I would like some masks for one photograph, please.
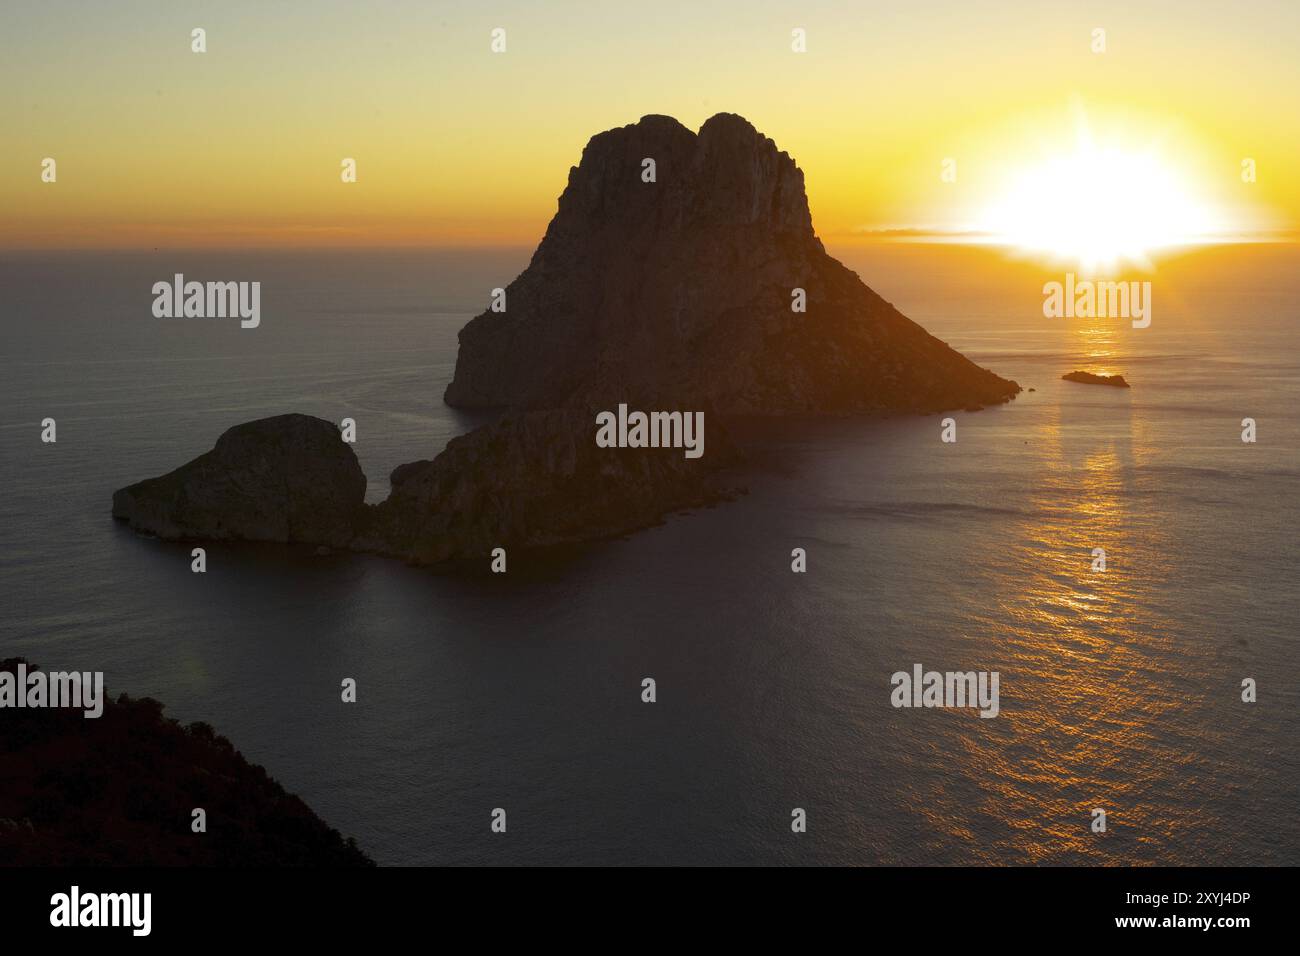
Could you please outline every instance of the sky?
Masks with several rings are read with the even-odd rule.
[[[715,112],[739,112],[793,156],[805,172],[814,225],[826,241],[879,236],[883,231],[960,232],[981,229],[989,203],[1052,153],[1070,149],[1083,125],[1097,140],[1152,157],[1208,208],[1226,233],[1257,235],[1291,234],[1300,220],[1300,2],[1274,2],[924,2],[652,2],[307,2],[226,0],[104,3],[12,0],[0,6],[0,249],[71,248],[534,245],[590,135],[652,113],[671,114],[693,129]],[[357,160],[357,183],[339,178],[344,157]],[[207,53],[191,52],[191,30],[206,30]],[[506,52],[491,52],[491,30],[505,28]],[[56,182],[42,182],[42,161],[56,159]],[[806,30],[806,53],[791,50],[795,28]],[[1245,158],[1255,161],[1256,181],[1242,182]],[[1105,29],[1106,52],[1093,52],[1096,28]],[[956,177],[940,178],[947,159]]]

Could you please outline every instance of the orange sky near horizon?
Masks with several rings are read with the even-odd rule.
[[[652,112],[672,114],[693,129],[719,110],[742,114],[789,152],[805,171],[814,225],[827,241],[849,241],[885,230],[976,231],[989,198],[1051,152],[1069,148],[1081,116],[1100,139],[1153,155],[1189,184],[1228,234],[1291,236],[1300,222],[1300,55],[1300,10],[1292,3],[1093,4],[932,2],[879,10],[848,3],[657,4],[648,9],[596,3],[503,3],[487,12],[470,3],[195,3],[45,4],[6,10],[1,59],[0,248],[272,247],[532,245],[541,235],[589,136]],[[207,53],[191,53],[191,28],[207,30]],[[340,182],[342,158],[356,158],[358,182]],[[791,51],[791,29],[807,30],[807,53]],[[491,52],[491,29],[506,28],[506,52]],[[57,161],[57,181],[41,181],[46,156]],[[1105,53],[1091,50],[1097,27],[1107,30]],[[1244,158],[1256,162],[1256,182],[1242,182]],[[955,160],[956,181],[941,179],[944,159]]]

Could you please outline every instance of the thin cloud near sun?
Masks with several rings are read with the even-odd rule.
[[[1093,120],[1085,106],[1076,102],[1068,112],[1072,129],[1062,124],[1044,130],[1039,118],[1024,124],[1032,133],[1006,150],[999,150],[994,139],[969,162],[946,157],[935,169],[936,213],[927,222],[886,226],[863,225],[851,232],[856,237],[909,242],[965,243],[1003,247],[1012,254],[1071,265],[1085,272],[1107,273],[1130,267],[1150,270],[1160,252],[1207,244],[1272,240],[1285,236],[1276,227],[1278,216],[1250,195],[1254,159],[1244,158],[1240,167],[1209,169],[1213,161],[1195,143],[1152,125]],[[957,170],[977,183],[945,205],[941,166],[958,182]],[[1240,186],[1235,196],[1229,194],[1226,185]]]

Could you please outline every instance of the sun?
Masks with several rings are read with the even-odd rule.
[[[1026,253],[1074,263],[1083,272],[1107,272],[1130,264],[1150,269],[1152,254],[1159,250],[1209,241],[1221,227],[1209,205],[1200,199],[1190,180],[1153,145],[1136,149],[1115,143],[1097,143],[1081,119],[1072,151],[1046,151],[1036,162],[1014,171],[1002,193],[989,204],[982,217],[981,230],[991,241]]]

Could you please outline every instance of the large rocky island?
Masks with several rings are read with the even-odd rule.
[[[494,548],[543,548],[617,535],[651,524],[667,513],[716,501],[735,493],[729,471],[738,459],[725,425],[734,416],[927,413],[1006,402],[1020,386],[977,366],[898,312],[825,251],[812,226],[802,173],[791,158],[739,116],[719,113],[695,133],[669,117],[653,116],[591,138],[529,267],[504,290],[504,298],[461,330],[456,370],[444,398],[452,406],[502,409],[499,419],[451,441],[438,457],[398,467],[390,477],[391,495],[378,506],[364,504],[366,478],[334,424],[304,415],[285,415],[237,425],[221,436],[214,449],[169,474],[121,489],[113,497],[113,516],[161,538],[275,541],[375,552],[425,564],[486,558]],[[690,458],[678,447],[606,447],[597,443],[596,415],[621,406],[704,414],[708,453]]]
[[[693,132],[671,117],[654,115],[593,137],[570,175],[556,214],[526,270],[506,288],[505,312],[484,311],[462,330],[455,374],[444,396],[455,407],[554,407],[574,402],[606,409],[623,400],[648,407],[705,408],[719,414],[843,413],[868,411],[929,412],[1004,402],[1020,391],[1017,385],[973,364],[901,314],[825,251],[813,228],[801,171],[791,157],[739,115],[720,113]],[[796,288],[806,295],[806,311],[793,310]],[[654,160],[654,182],[644,182],[645,161]]]

